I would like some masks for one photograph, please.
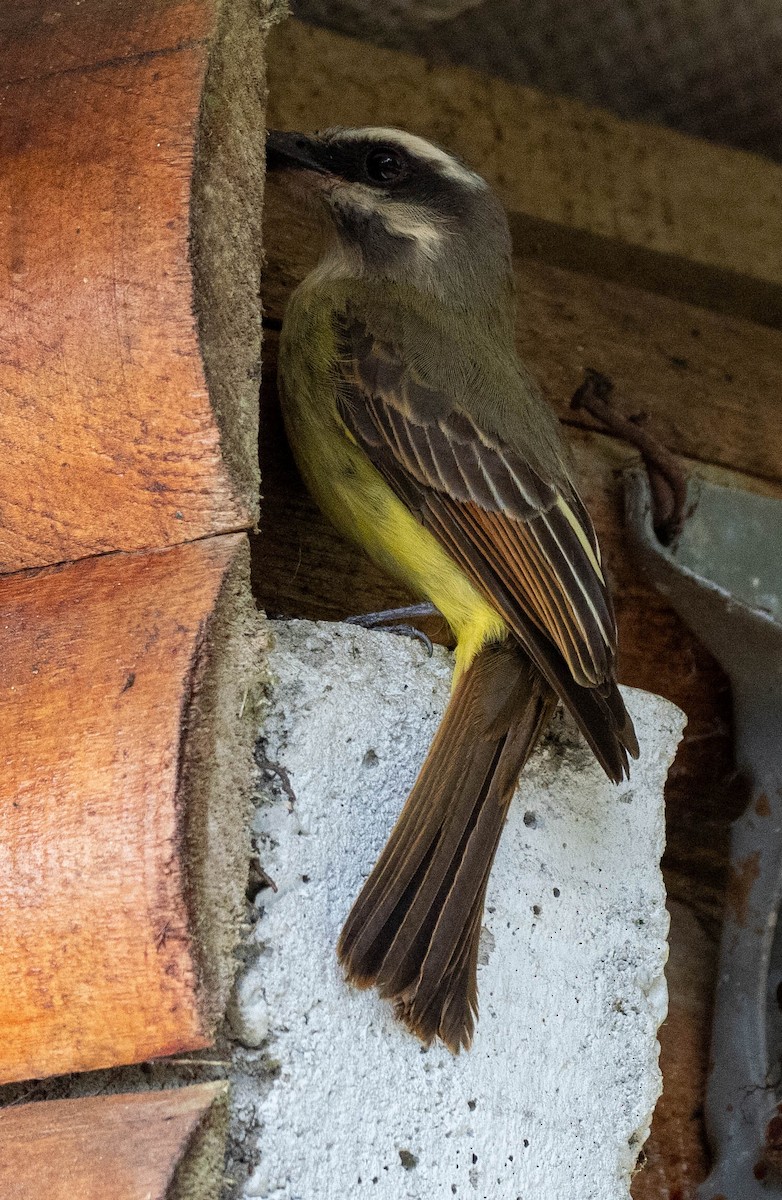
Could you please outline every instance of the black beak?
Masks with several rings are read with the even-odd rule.
[[[320,174],[328,174],[329,172],[323,161],[323,147],[320,140],[299,132],[268,131],[266,145],[266,168],[271,171],[311,171]]]

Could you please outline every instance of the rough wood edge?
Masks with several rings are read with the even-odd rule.
[[[254,522],[258,516],[260,479],[256,454],[261,341],[260,273],[262,257],[261,227],[265,165],[265,46],[268,30],[281,13],[279,0],[220,0],[216,34],[212,41],[200,107],[191,190],[190,239],[195,312],[206,379],[218,427],[225,465]]]
[[[66,714],[67,748],[62,747],[62,731],[52,734],[52,757],[47,757],[35,731],[22,737],[17,771],[12,753],[7,774],[9,833],[17,855],[40,848],[9,894],[9,937],[20,953],[3,991],[7,1056],[2,1073],[7,1081],[118,1065],[210,1046],[234,972],[249,857],[247,810],[255,735],[254,697],[263,675],[261,624],[249,590],[248,537],[235,534],[156,552],[106,556],[60,568],[26,573],[6,582],[8,638],[23,630],[8,685],[20,682],[15,710],[25,729],[25,703],[36,703],[39,722],[56,731],[46,713]],[[43,908],[33,904],[38,853],[46,864]],[[93,694],[87,722],[78,697],[85,686]],[[60,849],[47,858],[45,831]],[[25,595],[40,602],[25,608]],[[59,793],[72,804],[57,805]],[[108,913],[101,937],[101,912]]]
[[[182,1157],[166,1194],[166,1200],[217,1200],[224,1177],[224,1165],[229,1116],[229,1084],[216,1083],[195,1085],[211,1091],[214,1097],[199,1122]]]
[[[184,809],[186,887],[205,1023],[212,1031],[223,1017],[237,965],[234,952],[240,937],[250,856],[248,827],[254,750],[259,702],[265,683],[263,655],[268,642],[250,591],[250,549],[245,537],[224,578],[217,601],[204,629],[183,718],[186,722],[179,801]]]
[[[83,1162],[91,1158],[96,1186],[104,1185],[105,1156],[100,1149],[102,1137],[115,1142],[125,1133],[134,1147],[146,1142],[158,1172],[161,1191],[143,1193],[150,1200],[217,1200],[224,1174],[224,1162],[228,1115],[229,1085],[221,1081],[152,1091],[142,1088],[133,1092],[115,1092],[33,1101],[0,1109],[0,1152],[5,1141],[24,1139],[26,1169],[16,1172],[14,1198],[29,1200],[40,1195],[40,1168],[36,1146],[44,1145],[48,1172],[58,1171],[56,1183],[63,1186],[45,1192],[49,1197],[72,1197],[72,1172],[83,1179]],[[133,1192],[133,1176],[113,1181],[115,1188],[123,1184],[122,1197],[138,1194]],[[85,1131],[82,1146],[75,1144],[80,1128]],[[167,1163],[167,1155],[177,1156]]]

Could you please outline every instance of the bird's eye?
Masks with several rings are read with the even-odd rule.
[[[404,159],[401,154],[391,148],[374,148],[367,156],[365,162],[365,170],[369,179],[375,182],[391,182],[398,181],[405,173],[406,168]]]

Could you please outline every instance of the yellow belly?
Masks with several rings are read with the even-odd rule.
[[[300,372],[292,362],[284,374],[283,413],[288,437],[305,484],[328,519],[346,536],[360,545],[383,570],[404,582],[414,594],[430,600],[444,616],[457,639],[455,680],[486,643],[503,640],[508,631],[505,623],[436,540],[395,496],[340,420],[333,395],[323,394],[324,378],[310,369]]]

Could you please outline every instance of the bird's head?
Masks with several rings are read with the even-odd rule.
[[[323,202],[336,232],[340,257],[333,256],[333,265],[363,276],[390,279],[439,292],[444,299],[471,297],[478,303],[489,298],[487,292],[507,291],[510,274],[510,240],[505,213],[486,182],[454,155],[420,137],[392,128],[337,128],[314,134],[270,131],[267,140],[267,165],[270,170],[296,173],[300,182]]]

